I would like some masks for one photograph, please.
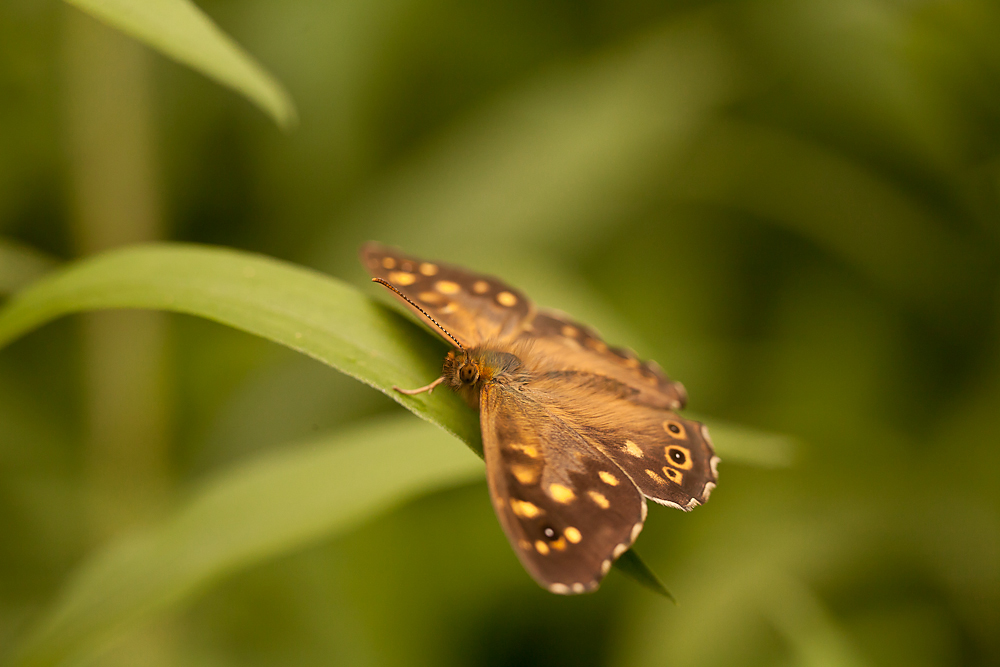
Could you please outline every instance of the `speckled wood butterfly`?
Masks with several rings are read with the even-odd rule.
[[[566,594],[594,591],[615,560],[635,543],[647,514],[646,499],[687,511],[705,502],[717,482],[717,462],[706,426],[677,416],[687,396],[681,383],[670,381],[653,362],[642,362],[629,350],[608,347],[593,330],[557,312],[537,309],[522,293],[495,278],[453,266],[421,260],[372,242],[361,247],[361,260],[377,281],[390,289],[455,347],[445,358],[441,377],[425,387],[401,392],[414,395],[445,383],[479,410],[489,490],[497,516],[516,554],[535,581],[553,593]]]

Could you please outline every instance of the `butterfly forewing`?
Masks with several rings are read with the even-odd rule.
[[[403,254],[397,250],[375,243],[368,243],[361,248],[361,260],[372,276],[387,281],[426,313],[413,308],[416,314],[426,321],[440,333],[435,324],[440,324],[466,348],[474,347],[487,340],[508,339],[519,334],[524,324],[534,315],[534,305],[522,293],[494,277],[476,273],[442,263],[431,262]]]
[[[544,401],[546,396],[533,396],[533,392],[488,385],[482,391],[480,406],[489,489],[496,511],[510,543],[527,571],[543,586],[556,593],[567,594],[594,590],[617,557],[630,547],[641,530],[645,514],[645,501],[637,488],[609,458],[583,440],[573,427],[553,414]]]
[[[634,401],[652,406],[675,410],[683,408],[687,398],[683,385],[668,379],[654,362],[641,362],[631,350],[608,346],[593,329],[572,320],[558,311],[540,310],[531,321],[530,329],[520,335],[522,339],[530,340],[539,366],[534,371],[576,371],[611,378],[631,388]]]

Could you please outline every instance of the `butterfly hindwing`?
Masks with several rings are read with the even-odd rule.
[[[508,339],[517,335],[534,313],[534,305],[524,294],[496,278],[441,263],[431,262],[403,254],[397,250],[375,243],[367,243],[360,249],[361,260],[372,276],[387,281],[426,313],[413,309],[418,316],[433,325],[438,322],[465,347],[473,347],[487,340]]]
[[[570,426],[593,447],[601,451],[634,482],[643,495],[659,503],[688,510],[706,501],[717,482],[717,458],[705,427],[698,422],[681,418],[674,412],[637,402],[631,388],[605,376],[577,373],[553,373],[536,375],[531,383],[533,393],[552,397],[548,411]]]
[[[559,594],[580,593],[595,589],[614,560],[630,547],[641,530],[646,511],[645,500],[627,476],[607,457],[583,440],[571,426],[554,415],[532,393],[488,384],[483,390],[480,402],[484,449],[491,498],[506,535],[526,570],[544,587]]]

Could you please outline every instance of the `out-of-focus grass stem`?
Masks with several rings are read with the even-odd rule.
[[[77,253],[86,256],[118,246],[160,239],[163,235],[163,213],[156,163],[150,57],[146,48],[73,9],[66,9],[64,27],[65,125],[72,228]],[[86,423],[85,468],[91,540],[95,544],[151,520],[163,505],[169,488],[168,441],[170,415],[166,373],[166,322],[163,313],[127,311],[86,314],[82,325],[83,411]],[[102,664],[168,664],[170,637],[167,625],[158,625],[134,636],[110,653]]]

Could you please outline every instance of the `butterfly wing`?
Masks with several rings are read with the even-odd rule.
[[[717,482],[717,457],[705,426],[698,422],[682,418],[672,411],[637,402],[631,387],[606,376],[582,373],[537,374],[531,383],[533,395],[549,397],[548,411],[570,427],[592,446],[598,449],[632,480],[644,496],[659,503],[687,511],[707,501]]]
[[[579,372],[610,378],[630,388],[634,402],[672,410],[682,409],[687,401],[686,391],[681,383],[670,380],[654,362],[643,362],[629,349],[609,347],[594,330],[571,319],[559,311],[540,310],[531,321],[529,330],[521,334],[522,339],[531,341],[533,352],[532,358],[536,365],[531,367],[538,372]]]
[[[443,326],[466,348],[472,348],[488,340],[511,338],[521,332],[526,322],[533,317],[535,310],[533,303],[522,293],[494,277],[472,272],[462,268],[420,259],[376,243],[366,243],[360,250],[361,261],[373,277],[385,280],[413,302],[407,304],[421,319],[437,330],[436,324]]]
[[[640,532],[646,515],[646,502],[636,487],[606,455],[589,444],[568,423],[550,412],[544,401],[537,400],[532,392],[490,383],[483,388],[480,399],[481,419],[489,489],[500,523],[524,567],[540,585],[555,593],[568,594],[594,590],[617,557],[630,547]]]

